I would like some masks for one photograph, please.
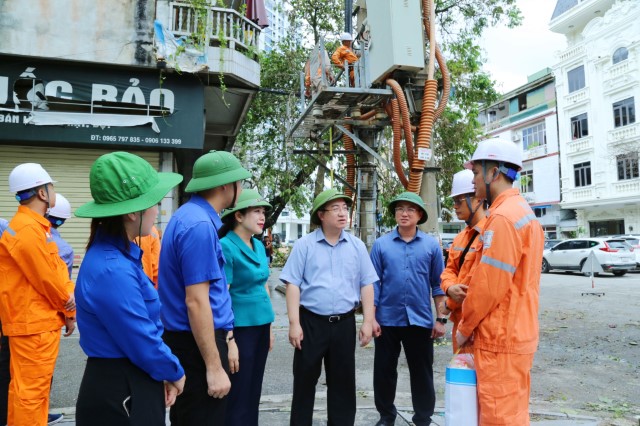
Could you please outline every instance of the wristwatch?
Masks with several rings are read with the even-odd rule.
[[[448,320],[447,318],[443,317],[439,318],[436,318],[436,321],[442,323],[442,324],[446,324]]]

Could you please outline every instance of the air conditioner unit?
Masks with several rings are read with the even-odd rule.
[[[512,141],[515,142],[519,141],[520,139],[520,135],[519,133],[516,133],[512,134]]]

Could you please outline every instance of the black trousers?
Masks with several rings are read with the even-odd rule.
[[[239,327],[234,328],[234,339],[238,347],[240,368],[238,372],[231,375],[231,389],[228,398],[225,426],[258,426],[259,406],[266,363],[269,351],[270,335],[270,324],[257,326]]]
[[[76,405],[76,425],[81,426],[112,426],[116,425],[147,426],[164,426],[166,412],[164,402],[164,384],[153,379],[145,372],[133,364],[127,358],[108,359],[102,358],[88,358],[80,388]]]
[[[397,369],[398,360],[402,344],[406,356],[410,374],[410,384],[414,411],[413,422],[416,426],[429,425],[434,412],[435,402],[435,392],[433,380],[433,340],[431,336],[432,329],[417,326],[395,327],[381,326],[382,333],[375,340],[374,375],[374,399],[377,410],[380,414],[381,419],[393,424],[397,414],[394,403],[398,378]]]
[[[327,386],[328,426],[354,426],[356,410],[355,357],[356,332],[354,315],[336,322],[331,322],[325,317],[319,316],[301,307],[300,312],[300,321],[303,332],[302,350],[295,349],[293,367],[294,380],[290,424],[298,426],[308,426],[312,425],[316,386],[321,372],[322,363],[324,359]]]
[[[208,396],[208,386],[206,376],[206,367],[192,332],[183,332],[165,331],[162,338],[170,348],[172,352],[179,360],[185,372],[186,380],[183,393],[177,397],[176,402],[170,409],[170,420],[172,426],[215,426],[224,424],[227,404],[227,397],[219,399]],[[229,375],[228,354],[226,339],[227,331],[217,329],[215,333],[216,342],[223,368]]]

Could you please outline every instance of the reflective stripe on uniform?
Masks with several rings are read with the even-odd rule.
[[[15,237],[16,233],[14,230],[9,227],[8,227],[4,230],[7,231],[10,235]]]
[[[516,222],[514,225],[516,229],[520,229],[533,220],[536,220],[536,216],[533,214],[528,214]]]
[[[514,274],[516,270],[516,267],[493,258],[486,255],[482,255],[481,262],[505,271],[511,274]]]
[[[458,246],[457,247],[453,247],[452,250],[457,251],[463,251],[467,248],[466,247],[462,247]],[[469,248],[468,252],[474,252],[477,251],[473,248]]]

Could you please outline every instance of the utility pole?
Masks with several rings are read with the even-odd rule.
[[[344,27],[346,32],[351,34],[352,32],[352,21],[353,1],[351,0],[345,0],[345,25]]]
[[[359,238],[364,242],[368,250],[370,250],[376,238],[377,220],[376,214],[377,200],[377,174],[374,156],[365,150],[360,148],[358,156],[357,185],[357,210],[358,218],[357,229]],[[357,134],[368,147],[377,152],[377,146],[375,146],[376,134],[379,130],[362,130]]]
[[[436,172],[440,171],[440,167],[436,167],[433,155],[430,160],[427,161],[424,168],[420,193],[420,198],[424,201],[426,209],[428,213],[428,219],[424,224],[420,225],[420,229],[424,232],[436,236],[439,234],[438,225],[438,208],[437,191]]]

